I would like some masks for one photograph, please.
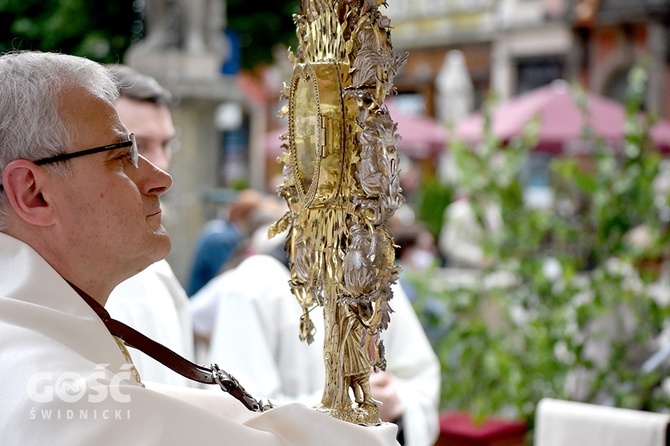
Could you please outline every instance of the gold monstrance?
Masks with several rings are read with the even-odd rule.
[[[284,166],[284,182],[278,193],[288,202],[289,212],[270,229],[270,237],[289,229],[287,246],[291,267],[290,288],[304,310],[300,322],[300,340],[312,342],[315,329],[309,313],[319,305],[324,311],[324,354],[326,380],[323,397],[318,408],[337,418],[360,424],[371,425],[380,423],[378,408],[370,393],[369,377],[372,370],[385,369],[384,349],[379,334],[388,326],[390,319],[391,284],[397,280],[393,239],[386,223],[403,201],[399,184],[396,125],[382,102],[393,89],[393,78],[408,56],[394,52],[390,38],[390,20],[377,9],[386,2],[378,0],[301,0],[300,13],[294,16],[299,43],[296,53],[288,54],[294,68],[290,85],[285,85],[283,94],[289,101],[280,114],[289,118],[288,134],[282,135],[286,152],[279,157]]]

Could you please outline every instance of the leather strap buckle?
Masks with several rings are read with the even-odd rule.
[[[270,401],[262,402],[264,401],[254,399],[235,378],[224,370],[220,369],[219,364],[211,364],[212,377],[216,383],[220,386],[222,390],[232,395],[244,404],[249,410],[257,412],[262,412],[270,409],[274,407]]]

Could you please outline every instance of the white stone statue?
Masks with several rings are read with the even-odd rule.
[[[458,50],[451,50],[446,55],[442,66],[435,80],[437,113],[440,122],[449,125],[457,122],[472,111],[474,95],[474,87],[468,71],[463,53]]]

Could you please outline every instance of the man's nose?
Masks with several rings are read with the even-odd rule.
[[[172,177],[166,172],[152,163],[140,154],[138,168],[140,175],[138,183],[143,193],[159,196],[168,191],[172,185],[173,181]]]

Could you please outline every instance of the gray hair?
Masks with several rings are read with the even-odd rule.
[[[139,101],[144,101],[153,103],[159,105],[169,105],[172,101],[172,96],[170,92],[159,84],[156,79],[127,66],[118,64],[119,65],[109,65],[107,66],[115,80],[119,89],[120,96]]]
[[[12,161],[18,159],[34,160],[66,152],[72,145],[73,135],[65,116],[60,116],[59,107],[60,97],[71,89],[85,89],[95,96],[113,104],[118,96],[118,91],[115,83],[108,71],[100,64],[81,57],[54,53],[45,53],[34,51],[17,51],[0,55],[0,173]],[[5,220],[8,203],[7,196],[3,192],[0,196],[0,227]],[[52,166],[63,171],[63,166]]]

